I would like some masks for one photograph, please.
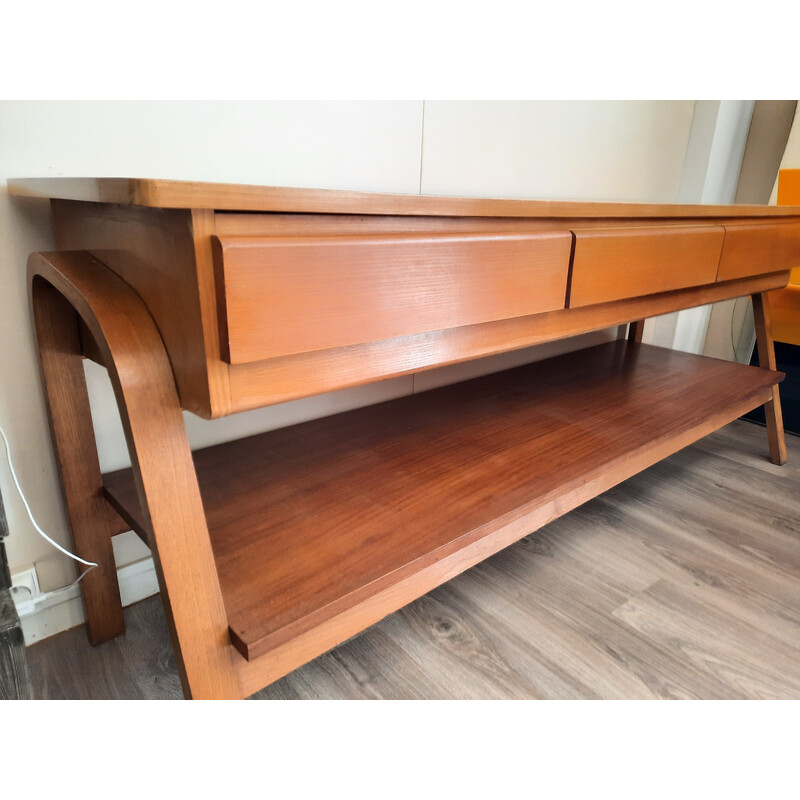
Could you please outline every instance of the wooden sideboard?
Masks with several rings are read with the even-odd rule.
[[[533,530],[759,405],[767,408],[769,455],[776,464],[786,459],[766,293],[786,285],[792,268],[800,264],[800,208],[610,204],[411,196],[131,179],[21,179],[8,182],[12,194],[51,198],[59,252],[33,254],[29,260],[31,300],[52,429],[75,547],[83,557],[100,563],[82,582],[90,639],[99,643],[124,631],[110,536],[132,527],[151,546],[186,697],[246,697]],[[629,322],[628,339],[191,453],[180,409],[210,418],[494,354]],[[644,318],[747,294],[753,297],[761,370],[641,344]],[[107,368],[118,399],[133,468],[101,476],[81,363],[85,355]]]

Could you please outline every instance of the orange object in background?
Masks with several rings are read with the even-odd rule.
[[[800,345],[800,264],[791,273],[789,284],[786,288],[769,293],[769,307],[774,341],[796,345]],[[779,171],[777,205],[800,205],[800,169],[785,169]]]

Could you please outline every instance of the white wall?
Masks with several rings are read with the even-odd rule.
[[[677,202],[695,103],[681,102],[483,102],[456,102],[428,102],[425,107],[425,137],[423,155],[422,193],[431,194],[493,195],[554,199],[586,199],[616,201]]]
[[[29,176],[142,176],[397,192],[673,202],[678,200],[695,103],[691,102],[386,102],[0,102],[0,316],[2,351],[0,362],[0,422],[10,437],[21,482],[42,525],[64,544],[68,539],[47,428],[27,306],[24,267],[28,252],[54,248],[47,202],[11,200],[5,195],[5,178]],[[198,446],[411,392],[414,378],[409,377],[208,422],[186,415],[190,442]],[[0,458],[0,481],[11,532],[7,545],[11,568],[35,563],[45,590],[69,583],[75,572],[70,562],[36,537],[13,490],[6,464]],[[102,466],[107,469],[128,463],[119,421],[104,370],[89,363],[87,369]],[[593,336],[417,376],[417,389],[597,341]],[[145,547],[129,533],[115,541],[120,566],[147,556]]]

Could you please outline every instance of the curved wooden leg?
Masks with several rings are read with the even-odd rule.
[[[767,296],[764,292],[752,295],[753,308],[759,360],[759,366],[776,371],[776,363]],[[770,459],[774,464],[783,465],[787,459],[787,455],[781,405],[778,384],[772,387],[772,399],[764,405],[769,445]]]
[[[41,305],[43,297],[57,289],[79,314],[93,337],[108,370],[117,399],[130,453],[139,499],[147,517],[153,555],[185,696],[208,699],[242,697],[234,662],[238,657],[229,641],[228,626],[199,489],[169,360],[155,324],[137,294],[109,269],[86,252],[34,254],[28,259],[33,306]]]
[[[80,557],[98,564],[81,582],[89,639],[92,644],[98,644],[123,633],[125,628],[111,538],[117,531],[103,493],[101,475],[84,374],[78,328],[78,315],[69,303],[51,286],[45,285],[32,294],[32,307],[39,351],[39,356],[54,446],[58,463],[64,500],[75,549]]]

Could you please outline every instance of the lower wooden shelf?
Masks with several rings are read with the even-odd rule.
[[[256,659],[303,635],[326,629],[317,649],[323,651],[551,520],[770,399],[770,388],[783,377],[780,373],[639,344],[618,341],[451,386],[197,451],[194,458],[233,643],[246,659]],[[129,469],[104,475],[106,495],[139,535],[148,536]],[[332,633],[331,621],[344,620]]]

